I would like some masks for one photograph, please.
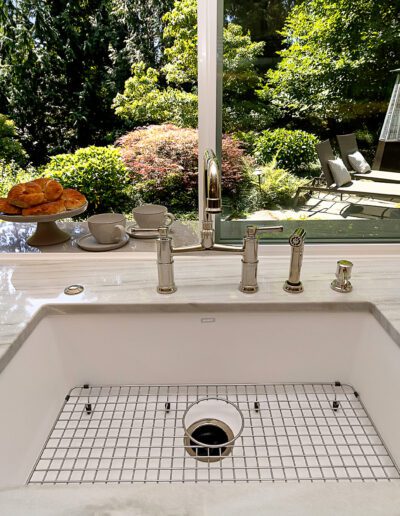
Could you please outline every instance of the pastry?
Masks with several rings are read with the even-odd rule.
[[[7,198],[0,198],[0,212],[10,215],[17,215],[21,214],[21,208],[12,205],[8,202]]]
[[[12,187],[8,194],[7,199],[8,203],[14,206],[22,208],[27,208],[43,203],[45,199],[45,196],[39,184],[32,182],[27,182],[16,185]]]
[[[65,211],[65,206],[64,202],[61,198],[60,200],[46,203],[32,207],[28,208],[22,210],[22,215],[25,216],[51,215],[54,215]]]
[[[45,197],[44,202],[50,202],[58,200],[61,196],[63,192],[63,188],[60,183],[55,180],[47,178],[39,178],[32,181],[34,183],[38,184],[43,192]]]
[[[87,201],[85,196],[78,191],[73,189],[64,189],[61,198],[64,201],[66,210],[73,210],[79,208],[84,205]]]

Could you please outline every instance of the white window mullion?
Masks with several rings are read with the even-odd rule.
[[[203,160],[204,152],[208,149],[213,149],[220,160],[221,158],[222,126],[222,77],[223,55],[223,0],[198,0],[198,98],[199,162],[199,182],[198,186],[199,202],[199,220],[202,220],[204,206],[203,205],[205,181]]]

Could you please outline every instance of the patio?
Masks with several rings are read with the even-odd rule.
[[[247,220],[340,220],[361,220],[359,219],[373,220],[400,219],[400,205],[399,203],[373,199],[369,199],[358,197],[354,195],[340,195],[333,193],[314,192],[304,205],[295,210],[260,210],[253,213],[247,217]]]

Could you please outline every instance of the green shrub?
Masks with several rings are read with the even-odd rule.
[[[256,141],[259,138],[260,134],[255,131],[236,131],[234,134],[234,138],[240,142],[245,151],[249,155],[254,155],[254,149]]]
[[[260,192],[259,183],[255,175],[254,162],[250,157],[245,157],[243,160],[243,166],[242,179],[235,195],[223,198],[224,212],[226,208],[229,216],[229,217],[238,218],[244,217],[248,214],[257,210],[260,206]]]
[[[274,167],[276,163],[272,162],[262,168],[261,184],[260,193],[260,208],[264,209],[283,208],[288,208],[293,206],[293,202],[298,188],[306,184],[307,180],[296,177],[295,175],[282,169]]]
[[[362,153],[367,161],[372,165],[375,157],[376,147],[378,143],[378,135],[374,132],[372,132],[365,127],[365,128],[357,130],[355,132],[359,148]]]
[[[116,143],[121,150],[122,157],[135,182],[134,189],[136,197],[136,202],[159,203],[165,205],[175,213],[196,212],[198,203],[198,139],[197,130],[189,128],[182,128],[169,124],[157,126],[151,126],[133,131],[120,138]],[[237,195],[243,181],[243,151],[240,143],[229,136],[224,136],[222,144],[222,179],[223,193],[229,197],[233,197]]]
[[[87,214],[106,212],[112,211],[117,212],[125,212],[130,210],[132,202],[128,194],[131,181],[127,170],[121,158],[120,151],[112,147],[99,147],[92,146],[78,150],[72,154],[62,154],[52,157],[49,162],[42,170],[45,176],[59,180],[64,187],[77,189],[87,197],[89,204]]]
[[[166,175],[162,182],[158,182],[155,178],[137,182],[134,187],[135,202],[138,204],[146,203],[151,204],[159,204],[168,207],[169,210],[175,214],[189,213],[193,212],[195,214],[194,218],[198,218],[195,203],[195,197],[197,193],[193,191],[187,191],[182,188],[182,178],[181,174],[171,173]]]
[[[0,160],[7,162],[11,162],[13,161],[21,165],[26,163],[27,159],[27,155],[19,141],[17,139],[17,130],[14,122],[4,115],[0,113]]]
[[[278,167],[299,175],[303,174],[317,159],[316,149],[315,147],[319,140],[315,135],[299,130],[289,130],[281,128],[281,129],[263,131],[259,137],[255,139],[254,148],[254,155],[257,161],[261,164],[265,164],[270,162],[275,159]]]
[[[31,167],[26,170],[22,169],[19,165],[14,162],[8,163],[0,159],[0,197],[6,197],[11,187],[18,183],[27,182],[33,179],[37,176],[35,169]]]

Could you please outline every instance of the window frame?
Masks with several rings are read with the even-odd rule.
[[[222,133],[222,103],[223,41],[223,19],[224,5],[223,0],[198,0],[198,7],[198,128],[198,193],[199,221],[202,221],[204,209],[205,174],[204,165],[204,154],[207,149],[211,149],[215,152],[217,157],[221,161]]]

